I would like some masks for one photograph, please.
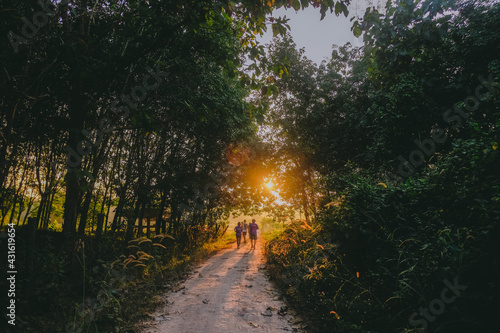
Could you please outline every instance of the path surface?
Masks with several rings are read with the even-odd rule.
[[[161,308],[153,315],[155,320],[145,323],[144,333],[184,333],[267,332],[298,332],[297,325],[300,321],[283,312],[286,308],[275,290],[266,277],[264,267],[265,261],[262,248],[262,240],[258,241],[256,250],[251,250],[249,240],[237,250],[235,244],[231,249],[222,250],[199,266],[194,268],[186,282],[164,295],[166,299],[166,305]]]

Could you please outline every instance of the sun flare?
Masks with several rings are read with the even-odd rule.
[[[264,185],[269,189],[273,188],[274,185],[271,179],[270,181],[269,181]]]

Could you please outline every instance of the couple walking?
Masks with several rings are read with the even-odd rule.
[[[241,242],[241,237],[243,234],[244,241],[246,244],[246,236],[248,228],[250,232],[251,249],[255,249],[256,242],[257,238],[257,231],[259,228],[257,224],[255,223],[255,219],[252,219],[252,224],[251,222],[248,226],[245,219],[242,224],[240,221],[235,228],[237,243],[237,248],[239,249]]]

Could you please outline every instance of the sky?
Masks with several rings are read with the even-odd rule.
[[[311,6],[303,10],[296,11],[292,8],[287,9],[281,8],[273,12],[274,17],[285,16],[291,20],[287,23],[290,25],[292,37],[298,48],[305,48],[305,56],[318,64],[323,60],[329,58],[331,54],[333,44],[342,45],[349,42],[355,46],[362,46],[362,36],[356,38],[350,29],[352,25],[350,18],[354,15],[362,16],[368,4],[369,5],[381,6],[384,1],[380,0],[353,0],[349,8],[349,14],[347,18],[342,14],[338,16],[328,11],[324,19],[320,20],[321,15],[319,8],[315,8]],[[267,32],[258,40],[262,43],[267,43],[271,41],[272,37],[272,29],[269,27]]]

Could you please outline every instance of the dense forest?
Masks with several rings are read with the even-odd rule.
[[[368,7],[362,17],[352,17],[352,33],[364,39],[363,47],[333,45],[331,59],[315,65],[295,43],[284,18],[273,17],[272,10],[283,7],[298,10],[311,6],[324,15],[349,15],[349,0],[145,1],[5,1],[1,7],[0,96],[0,202],[3,306],[2,327],[13,332],[133,332],[134,324],[150,306],[156,293],[166,288],[166,281],[182,279],[184,269],[226,235],[231,213],[270,214],[279,220],[288,217],[283,231],[265,245],[270,275],[305,320],[308,332],[498,332],[495,318],[500,308],[500,151],[500,3],[492,0],[389,0],[384,8]],[[268,29],[275,35],[270,45],[260,45],[257,37]],[[264,185],[271,180],[281,200]],[[7,307],[15,303],[14,316]]]

